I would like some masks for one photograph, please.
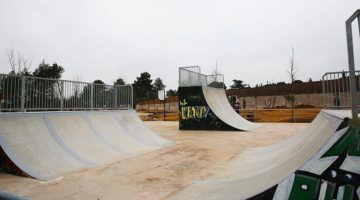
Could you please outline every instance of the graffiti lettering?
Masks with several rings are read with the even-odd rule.
[[[186,106],[187,104],[186,100],[182,100],[184,101],[180,101],[180,115],[182,120],[191,119],[203,119],[207,117],[209,111],[209,107],[205,106]]]

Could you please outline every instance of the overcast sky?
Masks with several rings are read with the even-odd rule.
[[[111,85],[120,75],[130,84],[141,72],[148,71],[154,80],[157,76],[163,79],[167,89],[176,89],[178,85],[178,66],[200,65],[204,73],[211,73],[218,61],[218,70],[225,75],[225,84],[230,85],[233,79],[239,79],[253,86],[258,83],[289,81],[287,72],[292,45],[295,50],[295,62],[298,69],[297,78],[306,81],[310,78],[318,81],[325,72],[348,69],[346,45],[345,21],[360,5],[360,0],[253,0],[249,1],[229,0],[134,0],[128,1],[92,0],[26,0],[0,0],[0,73],[7,73],[11,70],[5,52],[12,47],[33,60],[32,72],[44,58],[47,63],[56,62],[65,68],[63,78],[71,80],[78,75],[82,81],[91,82],[98,78]],[[355,45],[360,46],[357,22],[354,23]],[[360,64],[360,49],[356,48],[356,65]]]

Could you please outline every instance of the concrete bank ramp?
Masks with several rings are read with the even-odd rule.
[[[14,164],[26,174],[32,177],[43,180],[47,180],[55,178],[60,174],[82,168],[87,165],[74,157],[65,150],[62,147],[50,132],[48,125],[44,119],[44,114],[37,114],[39,113],[30,114],[2,113],[0,116],[0,144],[2,149]]]
[[[117,120],[121,126],[122,127],[130,133],[132,137],[148,145],[157,147],[158,146],[166,146],[170,145],[174,143],[167,140],[152,132],[149,128],[144,125],[139,117],[137,117],[137,113],[135,111],[131,110],[126,110],[126,111],[114,113]]]
[[[143,125],[136,112],[122,111],[94,111],[92,112],[53,112],[31,113],[0,113],[0,141],[1,149],[5,157],[11,161],[18,173],[25,174],[31,177],[42,180],[50,180],[80,169],[117,161],[125,158],[154,150],[170,145],[172,143],[156,135]],[[124,114],[128,120],[136,121],[136,138],[130,130],[131,125],[121,121],[123,119],[116,116],[123,116]],[[149,138],[146,134],[152,134]]]
[[[150,146],[145,143],[138,140],[131,136],[131,132],[129,132],[116,121],[115,114],[117,112],[113,112],[113,114],[109,115],[108,112],[97,112],[93,113],[87,113],[86,116],[90,123],[94,131],[108,144],[112,147],[121,152],[125,152],[130,155],[135,155],[157,149],[157,148]]]
[[[105,143],[92,129],[90,125],[82,113],[57,113],[48,115],[48,122],[52,127],[56,134],[64,144],[64,148],[69,149],[80,157],[87,162],[95,165],[98,164],[103,164],[114,160],[118,160],[124,158],[129,157],[129,155],[123,152],[118,151]]]
[[[261,126],[258,125],[243,118],[237,113],[235,111],[231,106],[228,100],[224,89],[209,87],[202,87],[203,93],[204,96],[207,103],[210,108],[220,120],[232,127],[236,129],[247,131],[253,130]]]
[[[343,118],[351,114],[340,111],[336,112],[331,112],[321,111],[313,122],[294,136],[283,142],[264,147],[249,149],[235,157],[231,162],[230,166],[214,175],[209,179],[195,182],[169,199],[247,199],[251,198],[258,199],[264,198],[269,199],[317,199],[321,190],[319,184],[329,181],[329,188],[324,187],[322,192],[329,191],[329,195],[334,195],[337,193],[332,194],[330,186],[343,184],[343,179],[339,182],[330,178],[321,176],[326,170],[334,166],[334,159],[323,158],[325,154],[333,148],[337,149],[344,149],[338,154],[345,156],[350,154],[346,151],[353,148],[342,147],[346,143],[339,140],[351,133],[345,124],[348,120]],[[300,176],[300,181],[294,181],[294,174],[300,173],[299,170],[309,170],[305,174],[320,172],[307,180]],[[355,184],[352,191],[356,191],[360,181],[351,171],[348,185]],[[360,158],[358,163],[352,163],[360,168]],[[354,140],[355,146],[360,141]],[[341,147],[333,147],[335,144],[340,145]],[[332,199],[335,196],[328,196]],[[310,186],[309,183],[316,184]],[[356,130],[360,130],[358,126]],[[350,177],[354,177],[352,181]]]

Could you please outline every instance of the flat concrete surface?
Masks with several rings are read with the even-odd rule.
[[[177,143],[174,145],[133,157],[127,158],[114,163],[103,165],[99,167],[87,169],[69,174],[60,179],[48,182],[6,174],[0,174],[0,190],[9,192],[32,199],[166,199],[177,195],[180,191],[189,186],[195,181],[209,180],[231,168],[232,163],[246,150],[258,147],[263,147],[289,140],[292,136],[299,137],[305,132],[299,131],[308,124],[292,124],[284,123],[278,124],[264,123],[260,129],[250,132],[191,131],[179,131],[177,122],[160,122],[145,122],[146,125],[161,136]]]

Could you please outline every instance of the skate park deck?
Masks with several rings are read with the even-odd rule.
[[[178,131],[178,122],[145,122],[145,125],[149,127],[161,136],[169,140],[177,142],[175,145],[150,152],[137,156],[124,159],[117,162],[75,172],[68,175],[63,178],[47,182],[6,174],[0,174],[0,189],[9,192],[32,199],[144,199],[165,199],[174,195],[195,181],[206,180],[218,173],[227,170],[231,161],[240,153],[249,148],[253,148],[275,144],[297,135],[302,128],[306,127],[307,124],[299,123],[295,124],[283,123],[279,124],[271,123],[263,123],[261,128],[255,131],[249,132],[226,131],[228,132],[214,131]]]

